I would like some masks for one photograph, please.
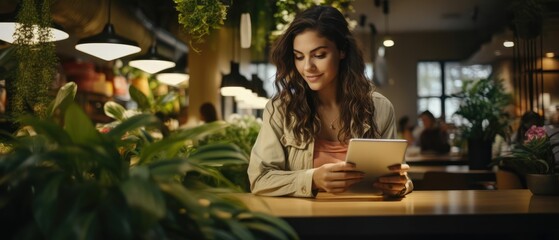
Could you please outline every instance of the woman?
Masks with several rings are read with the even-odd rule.
[[[372,84],[364,75],[364,61],[343,15],[337,9],[327,6],[315,6],[297,15],[293,22],[283,35],[278,38],[272,51],[272,61],[277,67],[275,85],[279,91],[266,106],[263,116],[263,124],[252,151],[248,172],[252,192],[259,195],[280,196],[313,197],[319,190],[335,193],[343,192],[351,185],[361,180],[363,175],[355,170],[355,166],[344,161],[347,145],[350,138],[395,138],[396,132],[393,106],[384,96],[375,92]],[[389,167],[396,174],[380,178],[373,186],[388,195],[401,196],[413,190],[413,185],[407,176],[407,164]],[[374,162],[374,153],[370,154]]]

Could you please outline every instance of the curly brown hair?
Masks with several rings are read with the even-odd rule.
[[[374,120],[375,108],[371,95],[375,89],[374,85],[365,75],[365,66],[361,50],[357,46],[355,39],[349,30],[347,21],[337,9],[329,6],[313,6],[297,15],[286,31],[275,41],[271,55],[271,59],[278,69],[275,78],[275,85],[278,90],[277,94],[273,96],[272,101],[281,101],[280,109],[286,118],[286,123],[293,131],[298,141],[307,142],[321,131],[320,119],[317,113],[318,101],[317,93],[310,89],[307,83],[296,69],[294,61],[293,44],[295,37],[306,30],[313,30],[334,43],[338,49],[344,51],[346,57],[341,60],[338,74],[336,98],[340,107],[340,117],[341,127],[337,137],[341,143],[347,143],[351,137],[376,138],[380,136],[377,125]]]

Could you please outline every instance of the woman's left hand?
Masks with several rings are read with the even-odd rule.
[[[408,164],[397,164],[389,166],[389,170],[393,172],[393,174],[383,176],[378,178],[376,182],[372,185],[376,188],[382,191],[385,195],[392,196],[403,196],[407,191],[406,185],[408,181],[407,172],[410,168]]]

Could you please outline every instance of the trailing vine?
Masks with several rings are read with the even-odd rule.
[[[224,25],[224,21],[227,14],[227,6],[220,1],[222,0],[174,0],[176,6],[176,10],[179,12],[178,21],[184,28],[190,36],[189,44],[194,51],[198,51],[193,45],[196,43],[200,43],[204,42],[204,38],[211,33],[212,30],[217,29]]]
[[[50,27],[52,23],[50,12],[50,4],[51,0],[21,0],[21,8],[17,16],[17,21],[19,24],[14,34],[15,38],[14,45],[17,64],[17,69],[15,75],[15,80],[13,84],[9,84],[8,93],[11,97],[10,108],[12,116],[15,117],[28,113],[32,113],[41,118],[46,117],[48,105],[51,99],[50,92],[51,84],[55,78],[58,59],[56,55],[54,43],[48,41],[51,37]]]

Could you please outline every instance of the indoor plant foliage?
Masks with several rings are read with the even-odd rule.
[[[461,92],[453,96],[461,98],[460,106],[455,114],[461,116],[465,121],[462,125],[461,129],[464,137],[470,139],[479,139],[492,142],[497,134],[508,139],[512,130],[510,123],[510,117],[505,108],[512,103],[512,96],[505,92],[502,80],[497,80],[488,78],[475,81],[466,81]]]
[[[530,174],[554,174],[556,170],[555,163],[556,163],[554,149],[559,146],[559,142],[552,143],[551,140],[553,136],[558,135],[559,130],[548,136],[544,127],[539,127],[534,125],[526,132],[524,142],[516,146],[508,153],[495,159],[494,163],[498,165],[499,167],[511,170],[521,175]]]
[[[75,84],[69,83],[58,94],[45,119],[26,117],[21,118],[22,125],[29,126],[37,133],[10,137],[9,144],[12,150],[0,158],[0,221],[5,230],[2,234],[8,239],[39,239],[43,238],[62,239],[292,239],[297,238],[292,229],[282,220],[264,214],[252,212],[228,195],[213,193],[226,190],[210,188],[191,179],[183,179],[186,173],[212,174],[201,163],[215,161],[217,165],[240,160],[231,158],[212,158],[200,154],[181,157],[180,152],[186,142],[197,137],[223,128],[222,124],[214,124],[174,133],[159,141],[152,141],[148,133],[161,128],[161,122],[152,114],[139,114],[128,118],[106,133],[99,133],[85,114],[73,101],[76,90]],[[234,156],[235,152],[215,148],[211,153]],[[137,165],[131,167],[129,162],[133,155],[140,157]],[[65,121],[55,121],[54,116],[61,115]],[[142,148],[133,147],[142,142]],[[61,114],[52,114],[58,110]]]
[[[50,0],[41,1],[29,0],[21,0],[21,8],[17,16],[17,22],[20,23],[16,29],[14,42],[16,59],[18,64],[15,82],[8,81],[7,85],[10,105],[10,112],[14,117],[28,113],[33,113],[37,116],[42,117],[46,117],[47,106],[50,100],[50,93],[51,85],[56,75],[56,68],[58,61],[55,51],[55,46],[53,42],[47,42],[51,35],[50,27],[52,23],[50,12]]]
[[[174,0],[176,5],[176,9],[179,13],[179,22],[188,33],[191,38],[189,42],[192,49],[196,51],[196,48],[193,47],[193,43],[202,43],[205,37],[210,34],[212,30],[217,29],[224,25],[224,21],[227,15],[227,6],[220,1],[222,0]]]
[[[512,96],[505,92],[502,80],[487,78],[476,81],[466,81],[461,92],[453,96],[461,98],[461,102],[458,109],[455,114],[461,116],[464,120],[460,127],[463,136],[467,141],[467,153],[470,169],[489,169],[492,157],[492,144],[498,134],[508,141],[512,129],[510,125],[511,118],[505,108],[512,103]]]
[[[298,0],[300,1],[292,0],[277,0],[276,3],[276,10],[274,14],[275,23],[274,28],[275,29],[272,33],[271,37],[273,38],[278,36],[284,32],[295,17],[296,14],[312,6],[317,5],[329,5],[338,9],[343,13],[353,10],[351,4],[354,0]],[[357,22],[349,25],[351,26],[355,26]],[[351,23],[353,21],[347,21]]]
[[[232,115],[227,121],[227,125],[224,130],[215,132],[201,139],[197,144],[200,146],[219,144],[233,144],[234,146],[238,146],[239,153],[243,155],[242,159],[247,159],[245,163],[222,165],[224,166],[215,166],[216,169],[230,181],[237,186],[243,191],[249,192],[250,188],[247,171],[250,153],[258,135],[261,125],[261,120],[251,115]]]

